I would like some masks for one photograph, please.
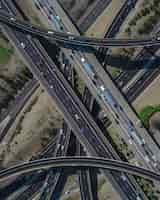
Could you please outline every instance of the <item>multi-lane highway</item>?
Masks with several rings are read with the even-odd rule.
[[[91,157],[92,158],[82,157],[61,157],[57,158],[51,158],[38,160],[17,165],[4,170],[0,170],[0,181],[3,181],[8,179],[14,176],[43,169],[43,170],[51,168],[54,170],[55,169],[66,168],[70,168],[70,167],[79,169],[83,167],[90,168],[90,167],[100,169],[107,170],[111,170],[123,172],[133,174],[137,176],[143,177],[154,181],[160,181],[160,174],[150,170],[132,165],[125,162],[120,161],[101,158]]]
[[[121,130],[121,134],[123,134],[127,143],[129,141],[133,146],[133,150],[140,161],[142,160],[148,167],[158,170],[159,166],[158,162],[159,156],[159,150],[152,139],[147,132],[143,127],[139,125],[139,120],[130,106],[126,101],[114,84],[109,75],[105,72],[101,66],[97,61],[93,55],[89,54],[84,55],[83,53],[73,51],[68,53],[68,51],[64,53],[67,53],[71,63],[76,63],[75,68],[90,90],[102,107],[108,114],[115,126],[116,127]],[[68,28],[74,32],[74,33],[78,34],[78,32],[56,2],[53,3],[49,0],[44,2],[43,0],[35,2],[41,2],[43,10],[47,17],[53,15],[56,19],[57,13],[64,17],[59,17],[60,20],[59,25],[59,29],[63,27],[63,31],[68,32]],[[147,138],[147,142],[143,138],[143,137]],[[55,8],[54,10],[53,5]]]
[[[87,47],[132,47],[151,46],[160,45],[160,38],[155,36],[156,37],[145,39],[122,39],[104,38],[106,39],[100,38],[93,38],[81,36],[77,36],[70,33],[66,33],[48,30],[46,30],[40,27],[34,25],[27,22],[23,22],[20,20],[16,18],[5,13],[1,12],[0,15],[0,20],[1,22],[10,26],[16,28],[21,31],[34,35],[43,37],[51,41],[61,43],[72,45],[75,45]]]
[[[43,49],[37,41],[33,41],[31,37],[28,37],[23,34],[16,31],[11,31],[7,26],[3,26],[3,30],[5,29],[7,35],[11,40],[11,41],[23,56],[24,61],[29,64],[31,70],[36,76],[40,81],[54,100],[62,112],[67,122],[75,133],[77,137],[84,146],[86,146],[88,151],[93,155],[101,156],[106,157],[114,156],[113,153],[114,152],[110,144],[104,144],[105,139],[103,135],[100,130],[92,119],[90,115],[76,96],[58,69],[47,55]],[[114,185],[125,199],[135,199],[139,194],[139,190],[135,192],[135,187],[133,187],[131,182],[127,178],[127,181],[121,178],[121,174],[113,173],[107,173],[107,176],[112,177],[113,175],[112,181]],[[130,188],[130,194],[127,193]],[[7,5],[9,5],[9,1]]]

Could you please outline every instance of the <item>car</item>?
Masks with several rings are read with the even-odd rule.
[[[81,57],[81,61],[84,63],[85,62],[85,58],[83,57]]]
[[[20,44],[23,49],[25,48],[25,45],[22,41]]]
[[[80,118],[78,114],[75,114],[75,117],[78,121]]]
[[[63,129],[60,129],[59,134],[62,135],[63,133]]]
[[[83,151],[86,152],[87,152],[87,150],[84,146]]]
[[[55,16],[58,21],[60,21],[62,19],[57,15]]]
[[[47,187],[48,184],[47,180],[44,184],[44,187]]]
[[[122,173],[121,177],[123,181],[126,181],[127,179],[127,177],[123,174]]]
[[[153,163],[154,167],[157,167],[157,162],[155,162]]]
[[[102,92],[106,90],[105,89],[104,85],[102,85],[101,84],[100,89]]]
[[[129,144],[133,145],[131,144],[133,144],[132,139],[130,139],[128,140]]]
[[[145,162],[150,162],[150,160],[148,156],[146,156],[143,158],[147,161]]]
[[[54,34],[54,32],[52,31],[48,31],[48,34]]]
[[[12,21],[16,21],[16,19],[12,17],[9,19]]]
[[[73,40],[74,40],[74,36],[69,35],[68,38],[68,39]]]
[[[71,192],[69,191],[65,191],[65,195],[69,194]]]
[[[74,58],[72,54],[70,54],[70,57],[73,61],[74,59]]]
[[[50,8],[51,10],[55,10],[54,9],[51,5]]]

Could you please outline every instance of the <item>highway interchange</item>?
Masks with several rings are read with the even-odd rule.
[[[55,99],[57,104],[60,107],[67,122],[75,133],[77,137],[85,147],[87,146],[90,153],[97,156],[106,157],[110,157],[107,151],[109,151],[112,158],[117,158],[117,155],[115,155],[114,151],[110,145],[111,144],[107,144],[112,150],[112,151],[106,149],[106,144],[106,138],[105,141],[103,135],[100,130],[95,123],[91,118],[89,114],[77,97],[75,97],[74,93],[61,74],[42,48],[40,44],[36,41],[33,42],[31,37],[25,37],[23,33],[16,32],[16,30],[12,32],[7,26],[3,26],[8,35],[11,39],[12,43],[16,44],[17,50],[18,48],[26,59],[27,57],[27,62],[29,62],[29,65],[32,66],[31,70],[36,76],[47,90],[50,95]],[[126,183],[121,177],[119,180],[115,178],[120,186],[125,192],[125,186],[130,187],[130,183]],[[136,193],[133,192],[133,196],[127,197],[129,199],[135,199]],[[92,143],[96,143],[97,145],[94,149],[92,146]],[[14,23],[18,21],[12,19],[11,22]],[[69,38],[69,42],[72,42],[73,39]],[[71,33],[66,37],[73,36]],[[47,39],[50,34],[47,33]],[[154,39],[154,43],[158,41]],[[73,37],[79,37],[78,35]],[[100,138],[96,135],[100,135]],[[133,189],[131,185],[131,191]],[[114,178],[113,173],[111,173]],[[101,89],[103,90],[103,86]],[[68,106],[66,110],[66,106]],[[32,51],[35,50],[35,52]],[[121,185],[124,184],[124,186]]]
[[[92,119],[87,119],[85,121],[82,115],[83,112],[84,117],[89,117],[89,114],[77,97],[76,96],[76,101],[78,101],[78,107],[77,103],[73,103],[73,97],[70,99],[67,94],[68,89],[65,86],[69,87],[67,83],[62,76],[56,67],[51,60],[47,55],[37,44],[39,42],[31,42],[31,38],[25,37],[23,33],[15,32],[16,37],[12,35],[10,35],[13,43],[13,37],[16,42],[16,47],[20,48],[20,52],[26,54],[27,51],[27,61],[30,61],[30,66],[32,66],[31,70],[34,74],[38,75],[39,79],[43,85],[54,99],[61,109],[67,122],[74,131],[77,137],[81,142],[84,145],[88,147],[88,150],[91,154],[100,156],[105,157],[106,154],[108,158],[108,150],[112,156],[114,150],[111,152],[111,145],[107,143],[110,148],[106,151],[106,147],[104,147],[104,137],[100,130]],[[133,187],[131,182],[124,182],[122,177],[118,178],[117,174],[113,176],[117,179],[113,183],[118,187],[116,182],[121,185],[119,190],[126,191],[130,188],[132,196],[127,194],[126,192],[123,192],[123,195],[128,195],[128,199],[135,199],[137,193],[134,188],[135,188],[136,182]],[[26,45],[25,49],[20,45],[23,41]],[[97,144],[96,149],[92,147],[93,142]],[[50,63],[53,64],[49,67],[45,65]],[[63,87],[58,82],[63,81]],[[59,78],[54,77],[57,75],[61,75]],[[8,29],[7,34],[11,34],[11,33]],[[42,52],[46,56],[41,56]],[[79,111],[82,107],[84,111]],[[89,127],[88,122],[91,120]],[[37,66],[40,71],[38,73]],[[95,133],[95,128],[98,129]],[[100,139],[100,134],[103,139]],[[70,88],[72,94],[73,96],[73,92]],[[21,41],[17,41],[18,38]],[[32,62],[32,61],[34,61],[34,66]],[[41,66],[43,61],[43,67]],[[44,78],[48,78],[45,81]],[[49,80],[49,86],[47,83]],[[139,189],[138,194],[139,196]],[[36,45],[36,50],[35,48]],[[54,69],[54,74],[53,72]],[[66,109],[67,106],[67,111]]]

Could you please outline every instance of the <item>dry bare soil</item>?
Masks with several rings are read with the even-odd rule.
[[[78,21],[82,15],[86,14],[85,13],[92,4],[96,1],[99,1],[97,0],[59,0],[59,1],[63,7],[67,10],[65,11],[69,11],[69,13],[68,13],[72,18],[74,21]]]

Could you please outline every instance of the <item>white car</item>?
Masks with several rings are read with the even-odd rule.
[[[48,34],[54,34],[54,32],[52,31],[48,31]]]
[[[23,49],[25,48],[25,44],[22,42],[20,43]]]
[[[84,63],[85,62],[85,58],[83,57],[81,57],[81,61]]]
[[[62,135],[63,133],[63,129],[60,129],[59,133],[60,132],[59,134]]]
[[[65,195],[69,194],[71,192],[69,191],[65,191]]]
[[[133,144],[132,139],[130,139],[128,140],[129,144],[133,145],[131,144]]]
[[[77,113],[76,115],[75,113],[75,117],[78,121],[80,118]]]
[[[69,34],[68,39],[73,40],[74,40],[74,36],[70,36]]]
[[[102,85],[101,84],[100,89],[103,93],[105,90],[105,89],[104,85]]]
[[[16,21],[16,19],[12,17],[9,19],[12,21]]]
[[[122,173],[121,177],[123,180],[124,181],[128,180],[127,179],[125,175],[123,174]]]

